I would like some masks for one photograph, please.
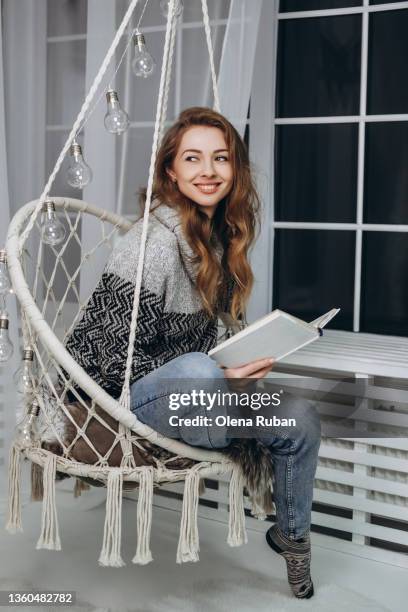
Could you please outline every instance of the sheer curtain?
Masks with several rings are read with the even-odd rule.
[[[46,0],[2,0],[2,10],[0,80],[0,174],[1,204],[1,245],[4,245],[9,219],[22,204],[36,197],[43,185],[44,177],[45,144],[46,48]],[[7,299],[7,307],[10,317],[10,333],[14,346],[14,357],[0,368],[1,397],[0,402],[1,435],[0,446],[0,509],[4,504],[4,497],[9,446],[15,425],[16,395],[12,386],[12,374],[19,365],[21,353],[19,342],[15,299],[10,295]]]
[[[220,101],[222,111],[235,126],[242,136],[244,135],[250,99],[255,60],[261,11],[262,7],[262,0],[232,0],[231,3],[224,41],[218,81],[219,85]]]

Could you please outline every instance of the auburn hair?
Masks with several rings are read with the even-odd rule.
[[[256,237],[257,226],[259,222],[260,202],[252,177],[247,147],[234,126],[221,114],[209,108],[203,107],[191,107],[182,111],[175,123],[165,133],[158,151],[156,162],[152,197],[171,206],[176,207],[180,215],[183,232],[195,255],[193,263],[198,264],[196,285],[206,311],[211,317],[216,315],[226,302],[228,293],[230,301],[229,312],[235,321],[245,316],[246,306],[252,290],[254,279],[248,259],[249,250]],[[167,172],[172,166],[184,133],[193,126],[205,126],[219,128],[224,134],[233,171],[233,185],[229,194],[217,204],[216,211],[211,219],[195,205],[193,201],[181,193]],[[214,236],[223,245],[224,252],[220,263],[214,251]],[[143,211],[146,198],[146,188],[140,191],[140,201]]]

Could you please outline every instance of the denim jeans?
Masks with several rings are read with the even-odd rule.
[[[287,393],[282,395],[280,409],[285,418],[294,418],[297,425],[273,427],[262,430],[255,436],[269,447],[273,457],[274,471],[273,493],[276,509],[278,527],[291,539],[300,538],[310,530],[313,487],[321,438],[320,416],[314,405],[309,401]],[[173,359],[132,384],[131,389],[131,409],[138,419],[166,437],[180,439],[190,445],[214,449],[226,447],[231,442],[226,427],[201,426],[197,427],[169,424],[169,416],[176,413],[178,417],[204,417],[209,415],[204,405],[190,406],[181,406],[173,414],[169,409],[169,399],[172,393],[186,392],[185,380],[202,379],[202,387],[206,392],[215,391],[226,392],[230,391],[222,369],[207,354],[199,352],[190,352]],[[226,407],[218,404],[212,408],[211,416],[227,414]]]

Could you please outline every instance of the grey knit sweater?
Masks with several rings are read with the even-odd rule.
[[[195,283],[198,264],[194,264],[191,260],[194,254],[182,231],[179,214],[176,209],[163,203],[150,214],[145,254],[134,355],[132,364],[131,383],[178,356],[191,351],[207,352],[217,344],[218,334],[218,316],[210,318],[205,311]],[[90,298],[80,319],[66,342],[66,348],[87,373],[103,388],[115,398],[120,395],[124,379],[134,291],[143,223],[141,218],[131,228],[112,252],[97,286]],[[233,284],[230,278],[225,301],[220,307],[220,311],[228,311]],[[219,260],[223,252],[222,245],[217,242],[214,248]]]

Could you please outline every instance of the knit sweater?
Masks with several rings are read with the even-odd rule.
[[[194,351],[206,353],[218,343],[218,316],[211,317],[205,312],[201,298],[196,288],[197,265],[192,262],[193,252],[182,231],[180,217],[177,210],[166,204],[153,201],[149,219],[138,314],[136,335],[130,382],[134,382],[177,356]],[[83,314],[66,342],[66,347],[77,363],[105,390],[113,397],[119,397],[124,381],[131,319],[143,222],[142,217],[132,227],[113,250],[105,267],[101,278],[85,307]],[[232,281],[229,279],[226,299],[220,310],[227,310],[232,291]],[[220,261],[224,247],[217,241],[213,249]]]

